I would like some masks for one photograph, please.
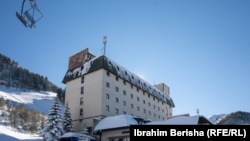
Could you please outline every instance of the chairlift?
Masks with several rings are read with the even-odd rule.
[[[26,0],[23,0],[22,4],[21,11],[20,13],[16,12],[16,15],[17,17],[25,27],[31,27],[29,28],[35,27],[35,25],[43,16],[42,12],[39,9],[36,3],[36,0],[29,0],[29,4],[25,4]],[[25,8],[25,12],[24,10]]]

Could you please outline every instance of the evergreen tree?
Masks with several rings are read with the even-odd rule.
[[[59,100],[57,99],[55,99],[55,101],[50,110],[44,127],[43,134],[44,141],[58,141],[60,137],[63,133],[62,119],[60,114],[61,108],[60,110]]]
[[[65,132],[72,132],[73,131],[72,122],[70,111],[69,106],[68,108],[68,104],[67,103],[64,110],[63,121],[63,128]]]
[[[78,139],[78,141],[90,141],[90,136],[87,128],[83,128],[83,129]]]
[[[5,101],[3,97],[0,97],[0,107],[3,107],[5,103]]]

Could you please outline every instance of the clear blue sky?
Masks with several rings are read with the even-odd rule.
[[[240,110],[243,111],[250,111],[250,6],[250,0],[73,0],[69,1],[55,0],[37,0],[36,2],[44,17],[36,24],[36,28],[32,29],[24,27],[16,17],[15,12],[20,12],[21,8],[22,0],[1,0],[0,5],[0,15],[1,19],[0,26],[0,52],[18,62],[20,66],[28,69],[32,72],[47,76],[50,81],[61,87],[66,87],[61,82],[67,70],[68,64],[68,58],[75,53],[87,48],[95,55],[100,55],[103,51],[103,46],[102,39],[104,35],[108,36],[106,55],[110,58],[131,71],[137,74],[150,83],[154,84],[163,82],[170,87],[170,93],[176,106],[173,110],[174,114],[190,113],[195,116],[197,107],[201,115],[210,116],[214,114],[228,113]]]

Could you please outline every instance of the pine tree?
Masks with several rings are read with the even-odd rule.
[[[44,127],[43,134],[44,141],[58,141],[60,137],[63,133],[62,119],[60,114],[61,108],[60,110],[59,100],[57,99],[55,99],[55,101],[50,110]]]
[[[90,136],[87,128],[83,128],[83,129],[78,139],[78,141],[89,141],[90,140]]]
[[[63,121],[63,128],[65,132],[72,132],[73,130],[72,121],[70,112],[70,108],[69,108],[67,103],[64,110]]]

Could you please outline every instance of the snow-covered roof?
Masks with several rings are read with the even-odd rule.
[[[83,65],[71,70],[69,70],[67,71],[63,80],[63,83],[65,83],[69,81],[82,76],[83,75],[90,73],[99,69],[103,68],[107,70],[125,80],[133,84],[144,91],[158,98],[167,103],[172,107],[175,107],[174,103],[171,97],[165,94],[158,89],[154,86],[150,84],[135,74],[129,71],[123,67],[112,60],[103,55],[103,56],[96,57],[85,63]]]
[[[119,128],[125,127],[129,127],[131,125],[138,125],[138,124],[137,120],[132,117],[134,116],[128,115],[124,114],[126,115],[119,115],[106,117],[99,122],[95,127],[93,131],[96,132],[104,130]]]
[[[212,124],[209,120],[202,116],[198,115],[194,116],[178,116],[170,118],[166,120],[156,121],[152,121],[145,124],[147,125],[197,125],[201,123],[205,123]]]
[[[62,138],[74,137],[78,137],[82,134],[81,133],[73,132],[66,132],[68,133],[64,133],[61,137]]]

